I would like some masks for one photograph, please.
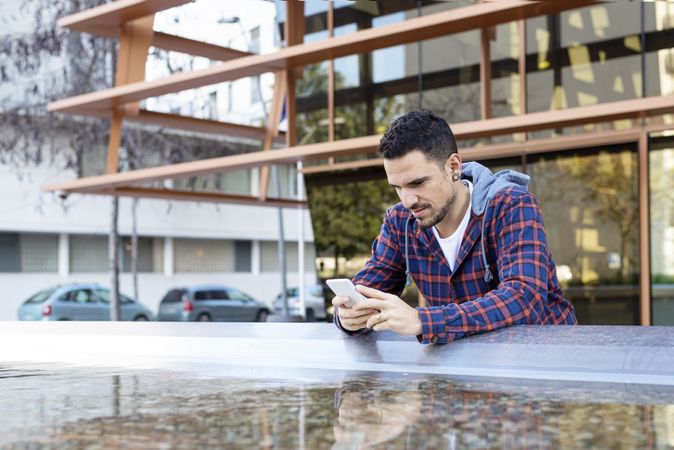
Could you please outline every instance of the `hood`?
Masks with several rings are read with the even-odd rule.
[[[529,176],[509,169],[498,172],[494,174],[487,167],[475,162],[462,163],[462,178],[468,178],[473,184],[473,190],[471,204],[473,211],[477,215],[482,215],[485,211],[486,207],[498,192],[512,186],[521,186],[527,188],[530,180]]]

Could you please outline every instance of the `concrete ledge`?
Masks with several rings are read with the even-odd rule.
[[[475,336],[446,345],[421,346],[416,340],[389,333],[375,333],[359,338],[346,337],[331,324],[291,323],[122,323],[100,322],[0,322],[0,363],[24,361],[143,368],[170,368],[202,371],[206,367],[210,373],[249,372],[259,368],[299,372],[316,370],[338,372],[360,371],[381,373],[432,374],[465,377],[486,377],[566,381],[583,381],[674,386],[674,327],[578,326],[518,326],[488,334]]]

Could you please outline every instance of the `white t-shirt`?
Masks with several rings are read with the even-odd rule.
[[[452,272],[455,270],[456,262],[463,238],[465,232],[470,219],[471,211],[471,205],[473,186],[471,182],[467,180],[462,181],[467,184],[470,194],[469,203],[464,216],[459,226],[455,231],[455,232],[446,238],[440,238],[439,234],[435,226],[432,229],[435,236],[438,241]]]

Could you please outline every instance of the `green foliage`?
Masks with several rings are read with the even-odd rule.
[[[308,196],[314,230],[314,235],[317,251],[322,252],[331,251],[333,255],[349,258],[358,255],[369,254],[372,241],[379,232],[386,209],[397,201],[397,197],[384,180],[377,180],[328,186],[322,186],[309,189]]]
[[[652,283],[655,284],[674,284],[674,275],[662,274],[653,274],[652,277]]]

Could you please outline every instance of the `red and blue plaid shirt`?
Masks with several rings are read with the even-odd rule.
[[[573,306],[563,295],[557,279],[555,265],[548,247],[541,212],[534,196],[521,186],[512,186],[495,193],[489,201],[483,213],[478,216],[471,208],[471,216],[460,247],[453,273],[431,228],[422,229],[414,219],[405,226],[410,212],[399,203],[388,210],[380,232],[373,244],[371,258],[353,280],[354,284],[360,284],[400,296],[405,284],[405,232],[408,236],[409,271],[429,306],[417,308],[422,325],[422,333],[419,337],[421,343],[444,343],[473,334],[491,331],[517,324],[577,324]],[[483,256],[483,247],[489,264],[485,267]],[[485,277],[485,271],[494,270],[491,277]],[[369,330],[361,330],[351,334],[360,334]]]

